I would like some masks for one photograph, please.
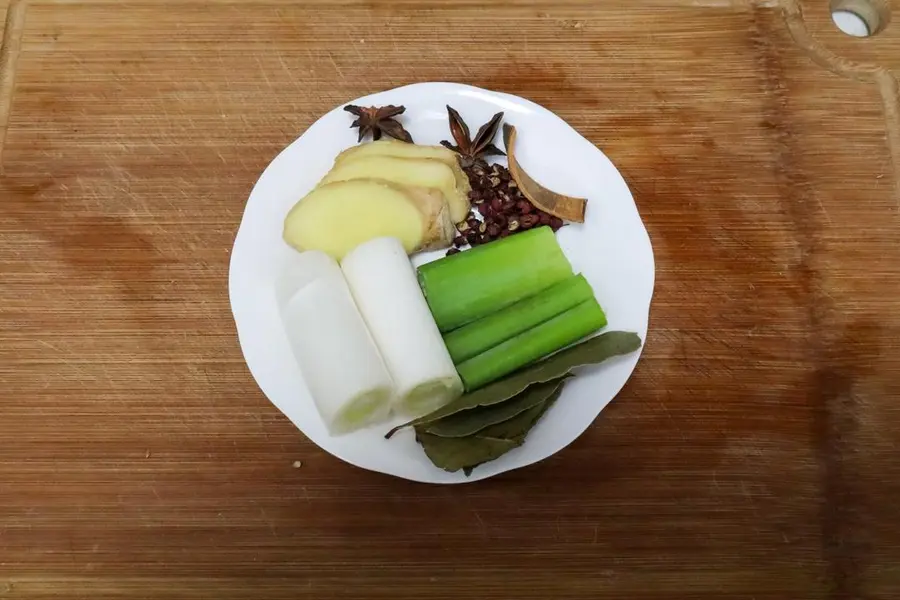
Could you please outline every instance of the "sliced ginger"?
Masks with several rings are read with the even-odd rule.
[[[430,159],[401,158],[390,156],[379,156],[375,155],[337,163],[321,182],[325,184],[337,181],[377,178],[386,180],[404,186],[432,188],[440,191],[449,207],[451,219],[455,222],[463,221],[468,213],[469,205],[467,194],[459,193],[452,169],[442,162]]]
[[[334,171],[351,162],[370,159],[374,157],[389,157],[409,159],[425,159],[440,162],[447,166],[452,172],[456,183],[455,192],[446,197],[451,209],[451,216],[455,222],[460,222],[466,218],[470,204],[468,198],[471,187],[467,176],[461,167],[456,153],[442,146],[435,146],[411,144],[397,141],[378,141],[352,147],[340,153],[335,161]],[[432,185],[425,187],[436,187]]]
[[[455,229],[444,199],[439,191],[416,187],[403,187],[387,181],[372,179],[354,179],[320,185],[295,204],[285,219],[283,237],[287,243],[299,250],[321,250],[339,260],[348,252],[361,243],[377,237],[397,237],[408,253],[429,249],[446,248],[452,239]]]

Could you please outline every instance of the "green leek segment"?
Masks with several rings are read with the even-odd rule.
[[[418,271],[419,282],[433,316],[441,332],[447,332],[496,312],[573,276],[572,267],[559,246],[552,230],[548,227],[541,227],[423,265]]]
[[[604,327],[608,323],[605,314],[595,299],[591,298],[541,324],[503,342],[484,352],[457,365],[457,370],[465,386],[466,391],[472,391],[563,348]]]
[[[444,341],[453,360],[457,365],[566,311],[593,297],[593,291],[583,275],[576,275],[546,289],[531,297],[520,301],[505,309],[468,324],[445,335]]]

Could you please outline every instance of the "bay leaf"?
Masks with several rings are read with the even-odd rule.
[[[443,437],[451,437],[455,438],[473,435],[490,426],[504,422],[542,403],[556,391],[562,384],[563,378],[553,380],[532,385],[516,396],[507,401],[487,406],[482,406],[462,411],[422,426],[427,433]],[[503,436],[488,436],[492,437],[505,437]]]
[[[462,469],[468,477],[476,467],[496,459],[524,443],[530,431],[561,395],[565,382],[562,380],[550,397],[512,418],[485,429],[477,434],[465,437],[447,438],[427,433],[421,428],[417,428],[417,440],[423,447],[426,454],[435,466],[451,472]]]
[[[417,438],[431,462],[436,466],[449,472],[454,472],[467,467],[473,467],[497,458],[520,445],[522,441],[503,438],[494,438],[478,436],[472,436],[465,438],[446,438],[430,434],[426,432],[418,432]]]
[[[391,438],[398,430],[411,426],[417,426],[433,422],[459,412],[481,406],[490,406],[507,400],[520,393],[532,384],[550,381],[568,374],[576,367],[599,363],[616,356],[630,353],[641,348],[641,338],[634,332],[610,331],[581,342],[477,390],[463,395],[456,400],[433,412],[398,426],[389,431],[384,437]]]
[[[524,438],[544,415],[555,403],[561,395],[564,384],[564,381],[548,398],[539,404],[534,406],[511,419],[494,425],[478,433],[490,437],[510,439]]]

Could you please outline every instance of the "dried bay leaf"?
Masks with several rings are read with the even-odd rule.
[[[523,391],[532,384],[550,381],[567,375],[576,367],[599,363],[616,356],[627,354],[637,350],[641,347],[641,338],[634,332],[610,331],[576,344],[526,368],[520,370],[504,378],[465,395],[437,410],[396,427],[387,433],[385,437],[389,438],[402,428],[430,423],[462,411],[482,406],[490,406],[510,399]]]
[[[520,445],[521,441],[502,438],[494,438],[474,436],[467,438],[445,438],[433,435],[426,432],[417,433],[417,439],[422,446],[427,456],[435,466],[450,472],[454,472],[467,467],[473,467],[497,458]]]
[[[511,419],[494,425],[478,433],[490,437],[513,439],[526,436],[542,417],[561,396],[564,383],[564,381],[548,398],[539,404],[534,406]]]
[[[452,438],[446,438],[427,433],[420,428],[417,429],[417,440],[423,447],[426,454],[435,466],[451,472],[463,469],[467,477],[478,466],[496,459],[513,449],[523,444],[528,434],[546,412],[560,396],[565,382],[561,381],[551,396],[509,420],[491,426],[472,436]]]
[[[507,401],[491,405],[465,410],[422,426],[427,433],[443,437],[459,438],[473,435],[493,425],[500,424],[513,418],[544,402],[562,386],[563,378],[531,385],[521,393]],[[510,437],[490,435],[487,437]]]

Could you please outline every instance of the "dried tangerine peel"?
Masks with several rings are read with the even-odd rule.
[[[504,141],[506,148],[510,173],[522,192],[531,203],[541,210],[565,220],[580,223],[584,223],[587,200],[559,194],[544,187],[527,174],[520,166],[515,157],[514,149],[516,138],[516,130],[514,126],[504,123],[503,128]]]

